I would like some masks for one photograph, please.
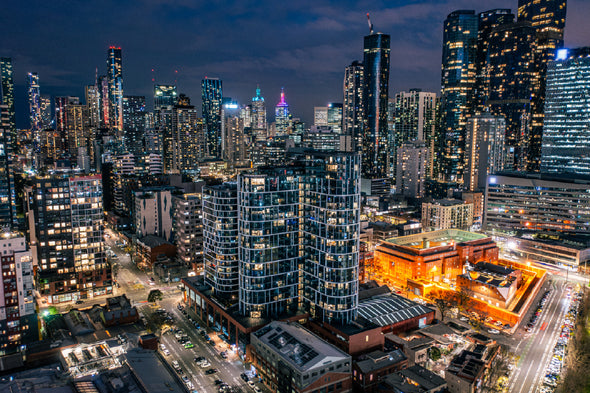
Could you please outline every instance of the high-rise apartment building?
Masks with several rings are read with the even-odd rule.
[[[0,227],[5,228],[11,228],[16,222],[16,199],[13,168],[13,160],[14,160],[12,139],[14,135],[11,131],[10,111],[7,105],[0,104]]]
[[[11,58],[0,57],[0,104],[6,106],[6,113],[8,124],[8,131],[10,134],[10,144],[12,144],[12,151],[16,151],[16,145],[17,141],[16,134],[16,122],[15,118],[14,95],[13,70]]]
[[[387,143],[388,135],[387,118],[390,60],[390,36],[382,33],[373,33],[371,28],[371,34],[364,37],[364,89],[363,94],[365,126],[362,136],[362,176],[368,178],[383,178],[387,177],[388,153],[388,147]]]
[[[146,101],[144,96],[123,96],[123,143],[127,151],[132,153],[137,156],[143,153],[143,147],[142,145],[146,122]]]
[[[487,183],[487,176],[492,173],[496,173],[503,170],[506,157],[506,148],[504,139],[506,131],[505,121],[503,117],[495,116],[487,113],[470,116],[467,120],[466,131],[466,141],[465,156],[466,162],[464,184],[465,188],[471,191],[479,190],[483,191]]]
[[[240,109],[237,102],[225,102],[222,107],[222,149],[224,161],[233,166],[238,165],[244,165],[248,159],[248,145],[247,136],[245,130],[245,123],[244,119],[240,114]]]
[[[393,160],[398,163],[397,151],[404,143],[417,140],[423,141],[428,149],[429,155],[429,161],[427,164],[426,170],[423,174],[430,178],[432,177],[433,165],[433,161],[435,153],[435,132],[437,113],[437,107],[438,99],[435,92],[424,92],[419,89],[410,89],[410,92],[400,92],[395,95],[393,129],[394,127],[394,155]]]
[[[108,85],[109,111],[110,127],[123,132],[123,87],[122,64],[122,53],[120,47],[111,46],[108,50],[107,55],[107,71]]]
[[[190,98],[180,93],[176,104],[173,106],[172,121],[172,165],[170,169],[180,172],[195,172],[198,168],[198,164],[203,158],[202,146],[203,138],[203,122],[198,118],[197,111],[194,106],[190,104]]]
[[[26,188],[26,211],[28,222],[28,239],[36,259],[35,264],[38,268],[36,275],[37,291],[51,304],[73,301],[112,293],[112,282],[111,273],[105,258],[103,233],[104,219],[102,204],[102,181],[100,175],[79,177],[63,174],[34,180],[32,186]]]
[[[40,129],[44,130],[51,127],[52,118],[51,105],[51,97],[47,95],[41,95],[40,100]]]
[[[165,169],[169,171],[175,170],[173,161],[174,155],[174,142],[173,119],[174,115],[173,110],[178,101],[178,95],[176,86],[172,85],[154,85],[154,134],[161,138],[161,142],[162,148],[161,153],[163,156]]]
[[[322,106],[320,107],[314,107],[314,124],[312,125],[319,126],[324,126],[328,125],[328,107],[326,106]]]
[[[67,148],[69,153],[69,157],[75,162],[78,156],[81,147],[89,151],[90,134],[90,130],[88,126],[88,113],[87,106],[79,103],[79,99],[76,97],[76,102],[68,102],[65,107],[65,131]]]
[[[151,235],[157,236],[165,240],[170,242],[174,241],[173,227],[172,222],[173,213],[172,202],[172,195],[176,188],[167,186],[159,187],[144,187],[134,191],[134,220],[135,232],[139,238]]]
[[[476,65],[478,30],[478,17],[473,10],[458,10],[449,14],[444,23],[441,83],[441,131],[439,146],[440,152],[437,156],[440,174],[449,181],[461,181],[463,168],[464,130],[466,119],[472,107],[476,73]]]
[[[404,143],[397,149],[396,193],[413,198],[420,198],[424,197],[424,188],[427,177],[427,171],[429,163],[431,163],[429,147],[422,141],[417,140]]]
[[[353,148],[356,153],[362,151],[362,137],[364,129],[364,101],[363,97],[364,91],[364,67],[362,63],[354,61],[350,66],[346,67],[343,88],[343,133],[351,136],[353,143]]]
[[[97,78],[97,87],[99,92],[100,100],[100,127],[107,128],[111,127],[111,120],[110,114],[111,108],[109,98],[109,80],[107,76],[103,75]]]
[[[14,351],[27,342],[39,340],[37,316],[35,308],[34,287],[34,273],[32,252],[28,250],[25,237],[15,232],[4,232],[0,238],[0,250],[2,250],[0,269],[3,284],[0,288],[0,333],[0,354],[3,355]]]
[[[517,22],[500,26],[493,31],[489,39],[488,56],[488,89],[487,104],[491,113],[495,115],[504,117],[506,122],[506,147],[514,151],[513,162],[506,162],[507,166],[520,170],[526,170],[527,166],[530,143],[530,129],[532,96],[538,93],[533,90],[535,75],[535,65],[534,52],[536,32],[529,22]]]
[[[545,173],[574,173],[590,175],[590,131],[588,127],[590,120],[590,102],[587,97],[590,92],[590,46],[571,50],[561,49],[555,61],[550,61],[547,71],[547,82],[542,147],[541,171]]]
[[[291,165],[272,168],[264,168],[238,175],[238,182],[203,188],[203,222],[205,282],[213,288],[213,293],[231,303],[239,303],[241,313],[252,318],[275,317],[303,306],[318,320],[345,323],[355,319],[358,302],[359,247],[360,231],[360,156],[353,153],[306,151],[291,159]]]
[[[185,266],[189,267],[194,273],[200,274],[204,272],[203,261],[203,235],[202,212],[202,199],[200,194],[181,194],[173,197],[174,212],[173,215],[173,222],[175,238],[175,243],[177,250],[177,260]]]
[[[266,108],[264,99],[261,95],[260,89],[257,85],[256,91],[256,95],[252,98],[251,111],[251,126],[253,136],[253,140],[264,140],[267,135],[267,119]]]
[[[206,156],[213,158],[221,158],[221,121],[222,91],[222,80],[215,78],[206,78],[201,81],[202,95],[202,114],[205,126],[205,144],[204,152]]]
[[[340,134],[342,133],[343,115],[343,103],[329,103],[327,109],[328,107],[327,116],[327,125],[332,127],[335,132]]]
[[[297,310],[299,306],[299,270],[301,262],[300,227],[300,174],[291,168],[260,170],[253,174],[238,175],[238,219],[239,241],[238,255],[240,270],[239,301],[240,312],[253,318],[276,316]]]
[[[41,128],[41,107],[40,96],[39,77],[37,73],[28,73],[27,76],[28,103],[29,105],[29,118],[30,128],[33,136],[33,140],[37,143],[39,142],[39,132]]]
[[[289,131],[291,116],[289,106],[285,99],[284,88],[281,88],[281,92],[280,99],[279,103],[275,107],[275,125],[276,135],[279,136],[287,134]]]
[[[443,199],[422,203],[422,226],[427,231],[434,231],[444,229],[455,229],[470,230],[473,224],[474,212],[474,207],[473,203],[467,203],[463,201],[454,199]]]
[[[236,183],[225,183],[220,185],[203,188],[203,251],[205,278],[205,282],[213,288],[213,294],[218,297],[235,303],[238,299],[239,287],[239,273],[238,250],[239,245],[238,224],[238,196]]]

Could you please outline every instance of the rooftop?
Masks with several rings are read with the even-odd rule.
[[[388,239],[387,242],[400,246],[404,246],[419,249],[425,249],[438,247],[484,239],[488,238],[488,236],[482,234],[455,229],[446,229],[442,230],[427,232]]]
[[[366,355],[366,359],[361,360],[356,363],[361,372],[365,374],[373,371],[378,370],[389,367],[393,365],[401,362],[407,359],[407,358],[401,349],[397,349],[388,353],[381,351],[374,351]]]
[[[148,235],[137,240],[139,242],[146,246],[150,248],[154,248],[161,245],[166,244],[171,245],[171,243],[164,239],[160,237],[152,235]]]
[[[140,385],[146,393],[157,392],[184,393],[184,388],[181,387],[156,355],[154,351],[139,349],[135,348],[128,351],[124,356],[130,368],[137,379]]]
[[[351,357],[347,354],[321,339],[297,323],[290,323],[274,321],[265,327],[253,333],[256,338],[276,352],[283,360],[294,368],[302,372],[306,372],[315,368],[325,366],[331,363],[343,361]]]
[[[388,325],[395,324],[413,318],[435,312],[432,309],[390,292],[384,295],[379,295],[364,299],[359,298],[358,315],[363,318],[381,327]]]
[[[391,386],[398,391],[401,391],[405,393],[420,393],[432,391],[438,388],[442,388],[446,386],[446,382],[443,378],[419,365],[416,365],[397,372],[388,376],[384,379],[384,383]]]

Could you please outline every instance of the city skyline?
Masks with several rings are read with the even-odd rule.
[[[313,107],[342,101],[342,84],[345,67],[355,60],[362,60],[362,37],[369,33],[364,14],[369,11],[376,30],[392,36],[390,94],[416,87],[428,91],[440,92],[440,68],[443,21],[450,12],[460,9],[473,9],[478,12],[493,8],[509,8],[516,14],[517,0],[499,0],[486,6],[474,1],[420,2],[405,5],[402,1],[375,4],[343,3],[314,3],[314,8],[302,3],[274,7],[249,7],[244,4],[226,13],[220,7],[195,5],[179,2],[173,5],[152,2],[140,8],[119,7],[120,19],[128,22],[117,30],[117,22],[106,21],[107,16],[88,4],[76,4],[66,15],[78,15],[79,18],[63,19],[56,9],[49,10],[42,3],[32,7],[32,14],[9,4],[3,26],[9,31],[20,32],[19,26],[29,23],[31,28],[18,34],[9,35],[0,45],[0,53],[13,58],[17,128],[28,127],[25,78],[28,72],[38,72],[42,94],[83,96],[85,85],[93,83],[96,68],[104,74],[105,49],[112,45],[121,46],[123,52],[124,94],[152,96],[153,84],[177,84],[178,91],[190,96],[198,107],[201,78],[218,77],[224,81],[226,95],[243,104],[247,103],[258,85],[270,106],[279,102],[280,89],[283,85],[293,114],[309,124],[313,118]],[[575,0],[569,2],[564,46],[572,48],[586,45],[585,39],[590,29],[581,19],[590,9],[590,4]],[[43,15],[44,23],[30,23]],[[84,31],[82,35],[70,35],[74,31]],[[104,30],[104,25],[115,26]]]

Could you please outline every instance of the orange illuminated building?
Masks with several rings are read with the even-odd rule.
[[[468,261],[471,265],[481,261],[498,261],[498,248],[496,244],[490,237],[480,234],[454,229],[427,232],[390,239],[378,246],[375,251],[374,259],[375,273],[381,276],[384,281],[388,281],[400,287],[406,287],[409,280],[421,280],[434,282],[447,281],[454,281],[457,276],[464,273],[464,264]]]

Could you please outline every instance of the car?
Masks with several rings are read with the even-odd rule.
[[[196,357],[195,356],[194,361],[197,363],[204,361],[202,360],[207,360],[204,357],[200,356]]]
[[[499,334],[500,332],[496,329],[489,329],[488,332],[492,334]]]
[[[253,388],[256,393],[261,393],[262,391],[258,386],[254,386],[254,388]]]
[[[254,381],[250,380],[247,382],[250,387],[253,388],[255,387],[255,385]]]
[[[240,376],[245,382],[249,382],[249,380],[248,376],[244,373],[243,372]]]
[[[165,356],[169,356],[170,355],[170,351],[167,349],[166,349],[162,351]]]
[[[227,359],[227,357],[228,357],[226,352],[221,352],[220,355],[223,359]]]
[[[152,281],[150,281],[149,284],[151,286],[155,286],[156,284]]]
[[[209,335],[205,334],[204,337],[207,341],[210,341],[211,339]]]
[[[194,388],[194,386],[192,382],[190,381],[186,383],[186,385],[189,390]]]
[[[218,379],[214,381],[214,383],[216,386],[220,385],[224,383],[221,379]]]
[[[209,375],[214,374],[218,372],[218,370],[214,368],[210,368],[212,369],[208,369],[205,373],[207,375]]]
[[[183,382],[185,383],[189,382],[189,379],[186,375],[182,377]]]
[[[83,300],[78,300],[74,303],[77,304],[83,304]]]
[[[193,344],[189,341],[185,343],[184,346],[185,349],[189,349],[194,347],[194,344]]]
[[[211,366],[211,365],[208,361],[204,360],[206,361],[203,361],[200,365],[201,368],[206,368]]]
[[[208,341],[208,342],[211,346],[215,346],[217,344],[212,340]]]
[[[463,321],[467,321],[470,320],[466,317],[460,317],[460,320]]]
[[[180,366],[178,361],[177,360],[173,360],[172,363],[174,368],[179,368]]]

